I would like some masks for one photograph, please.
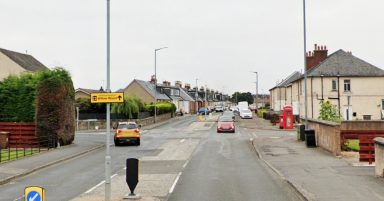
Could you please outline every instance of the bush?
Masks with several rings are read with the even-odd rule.
[[[74,139],[75,129],[75,124],[74,119],[75,113],[74,102],[75,92],[71,78],[68,72],[61,68],[57,68],[51,71],[44,71],[39,74],[41,80],[37,87],[37,100],[36,104],[37,108],[36,113],[37,131],[37,135],[41,141],[44,141],[45,146],[52,147],[56,147],[58,141],[62,145],[67,145],[72,143]]]
[[[176,108],[175,104],[174,104],[170,102],[161,102],[156,104],[156,114],[159,115],[168,113],[172,113],[172,114],[176,112]],[[153,117],[154,113],[154,105],[155,104],[145,105],[146,111],[150,112]]]
[[[111,112],[114,113],[118,114],[122,114],[128,118],[129,119],[137,119],[138,117],[139,112],[143,112],[145,109],[144,103],[138,98],[136,97],[125,97],[124,99],[124,103],[116,103],[112,104],[112,107]]]

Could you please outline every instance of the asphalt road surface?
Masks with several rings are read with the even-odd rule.
[[[230,133],[226,134],[220,133],[216,133],[216,126],[209,130],[210,133],[207,138],[201,141],[198,147],[188,165],[184,170],[173,192],[169,197],[169,201],[213,201],[217,200],[224,201],[290,201],[302,200],[290,186],[266,167],[258,158],[250,142],[250,136],[245,129],[238,128],[235,134]]]
[[[27,176],[15,180],[7,184],[0,186],[0,201],[19,201],[24,200],[23,195],[25,186],[43,186],[46,192],[45,197],[46,201],[65,201],[73,199],[99,183],[105,179],[105,150],[104,148],[86,155],[44,169]],[[179,135],[176,128],[186,127],[196,119],[192,117],[170,123],[159,127],[143,134],[141,146],[127,146],[111,147],[112,167],[112,175],[120,171],[121,172],[125,166],[126,159],[131,157],[138,158],[145,156],[150,156],[159,152],[158,147],[165,143],[175,135]],[[76,134],[75,144],[79,146],[90,143],[101,144],[105,143],[105,133],[91,133],[87,134]],[[111,134],[111,139],[114,137]]]

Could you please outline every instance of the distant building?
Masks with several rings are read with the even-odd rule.
[[[42,70],[48,69],[47,67],[33,57],[33,56],[12,51],[0,48],[0,80],[4,79],[10,75],[18,75],[24,72],[34,72]]]

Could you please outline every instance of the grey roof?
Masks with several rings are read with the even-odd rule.
[[[183,100],[188,101],[195,101],[188,93],[183,90],[185,89],[180,88],[180,96]]]
[[[90,95],[92,93],[101,93],[105,91],[101,91],[96,89],[89,89],[83,88],[79,88],[75,90],[75,92],[80,91],[84,92],[85,93]]]
[[[269,90],[275,89],[273,88],[285,87],[289,86],[293,81],[295,81],[301,77],[303,75],[300,72],[296,71],[294,72],[281,82],[276,85],[276,86]]]
[[[308,76],[349,76],[369,77],[373,77],[384,76],[384,72],[383,70],[356,57],[351,54],[340,49],[327,57],[324,61],[315,67],[308,71]]]
[[[36,71],[48,69],[48,68],[41,63],[33,57],[33,56],[16,52],[0,48],[0,52],[7,56],[8,57],[13,61],[23,68],[29,71],[35,72]]]
[[[183,99],[179,96],[171,96],[169,97],[173,100],[183,101]]]
[[[141,80],[134,80],[139,84],[152,96],[155,97],[155,93],[156,95],[156,99],[161,100],[171,100],[166,94],[156,93],[155,92],[155,85],[150,82]]]

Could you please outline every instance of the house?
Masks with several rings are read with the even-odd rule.
[[[293,109],[293,114],[295,115],[299,115],[299,103],[296,98],[294,102],[292,98],[292,96],[296,93],[296,88],[294,92],[294,87],[292,86],[292,82],[302,77],[302,75],[300,72],[296,71],[283,80],[270,90],[271,96],[271,108],[275,111],[281,111],[285,105],[292,105]]]
[[[323,100],[328,101],[336,107],[340,116],[345,120],[353,120],[357,119],[372,120],[376,120],[383,119],[384,115],[384,71],[377,67],[355,56],[351,52],[347,52],[341,49],[328,56],[328,49],[324,46],[319,46],[315,45],[314,51],[307,54],[307,114],[308,118],[318,118],[320,114],[320,102]],[[277,100],[285,100],[287,104],[292,104],[294,107],[296,102],[299,104],[298,109],[301,117],[305,117],[305,107],[304,102],[305,96],[304,91],[304,77],[300,76],[297,80],[292,79],[288,82],[284,82],[284,86],[278,85],[288,92],[282,97],[277,94],[276,87],[270,90],[273,107],[276,111]]]
[[[168,101],[172,101],[170,97],[160,90],[160,86],[157,87],[157,90],[155,90],[155,81],[153,76],[151,80],[152,81],[146,81],[135,79],[126,87],[124,88],[123,92],[125,96],[134,96],[138,97],[145,103],[149,104],[157,102]]]
[[[91,93],[99,93],[104,92],[103,88],[102,87],[98,90],[94,89],[91,89],[79,88],[75,90],[75,100],[80,99],[78,98],[86,99],[90,99]]]
[[[18,75],[24,72],[34,72],[42,70],[49,69],[32,56],[27,54],[24,54],[4,49],[0,48],[0,80],[4,79],[10,75]]]

